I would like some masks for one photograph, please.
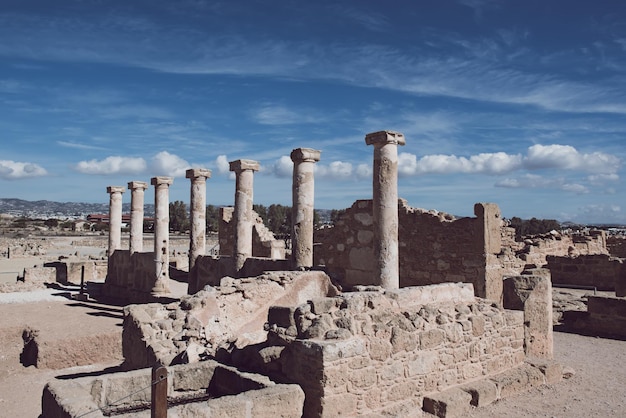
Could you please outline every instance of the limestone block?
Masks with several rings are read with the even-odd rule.
[[[423,410],[441,418],[448,418],[461,417],[467,414],[471,407],[472,395],[467,392],[457,388],[453,388],[445,391],[425,396],[423,402]]]
[[[532,358],[528,358],[530,359],[526,359],[526,363],[536,368],[542,372],[545,378],[545,382],[548,384],[556,383],[562,380],[563,372],[563,366],[559,363],[555,361],[551,360]]]
[[[384,293],[399,305],[403,307],[434,304],[450,302],[457,303],[465,302],[470,303],[475,302],[473,285],[469,283],[443,283],[433,285],[409,287],[398,289],[388,290]]]
[[[503,372],[495,376],[491,380],[494,382],[498,389],[498,398],[505,398],[516,394],[520,392],[528,390],[533,387],[539,386],[545,382],[543,373],[536,368],[529,365],[523,365],[523,366]]]
[[[466,384],[459,388],[467,392],[472,395],[471,405],[478,407],[481,407],[492,403],[497,400],[497,388],[495,383],[489,380],[482,380]]]
[[[537,276],[511,276],[504,279],[503,303],[506,309],[522,310],[524,314],[525,337],[524,341],[526,354],[530,356],[550,359],[553,355],[552,292],[551,281],[545,277]]]
[[[296,385],[274,385],[258,391],[251,391],[245,394],[251,401],[251,407],[250,416],[255,417],[301,417],[302,415],[305,397],[304,393],[300,387]],[[233,416],[242,416],[240,415],[230,415]]]

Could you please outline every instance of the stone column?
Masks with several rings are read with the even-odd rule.
[[[189,271],[191,272],[198,257],[205,254],[206,248],[206,180],[211,177],[211,171],[207,169],[198,168],[200,169],[188,169],[185,176],[191,180],[190,204],[190,239],[189,262]]]
[[[237,160],[229,163],[231,171],[235,172],[236,176],[236,185],[234,215],[233,219],[235,223],[235,246],[233,255],[235,264],[235,271],[238,272],[242,269],[247,258],[252,257],[252,217],[253,195],[253,178],[254,172],[259,170],[260,166],[257,161],[249,160]]]
[[[144,210],[144,193],[148,186],[147,182],[135,181],[128,182],[128,189],[131,190],[131,203],[130,226],[130,231],[129,250],[131,255],[137,252],[143,252],[143,232]]]
[[[169,187],[173,182],[172,177],[153,177],[150,182],[155,188],[155,213],[154,236],[154,249],[156,268],[156,281],[151,292],[156,295],[170,292],[168,283],[169,275]]]
[[[386,289],[395,289],[399,287],[398,212],[397,164],[398,165],[397,145],[405,145],[405,139],[402,133],[390,131],[380,131],[365,135],[365,141],[367,145],[374,145],[373,180],[373,212],[375,275],[374,282]]]
[[[293,150],[290,156],[294,164],[293,170],[292,193],[292,268],[299,270],[309,268],[313,266],[314,197],[314,164],[320,160],[320,151],[308,148],[299,148]]]
[[[121,249],[121,235],[122,213],[122,193],[124,193],[126,189],[122,186],[109,186],[106,191],[110,194],[109,209],[109,229],[108,252],[108,256],[110,257],[116,249]]]

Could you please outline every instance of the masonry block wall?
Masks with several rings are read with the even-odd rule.
[[[626,237],[622,236],[616,236],[612,237],[607,237],[607,247],[610,254],[615,257],[626,258]]]
[[[524,361],[524,312],[502,310],[491,303],[474,297],[471,284],[447,284],[398,289],[384,293],[374,292],[345,293],[337,297],[316,299],[291,311],[291,316],[284,308],[270,311],[268,322],[271,334],[287,343],[280,357],[282,373],[291,381],[298,383],[306,394],[304,416],[396,415],[403,411],[421,407],[424,395],[516,367]]]
[[[583,255],[576,257],[547,256],[547,267],[550,271],[553,284],[570,284],[580,286],[591,286],[596,287],[600,290],[615,291],[617,284],[626,282],[626,266],[623,259],[615,258],[608,255]]]
[[[498,207],[494,204],[475,204],[476,217],[456,219],[451,215],[409,207],[405,200],[399,199],[399,239],[400,287],[425,285],[448,282],[472,282],[477,296],[500,300],[502,272],[497,256],[501,251],[501,221]],[[316,232],[316,264],[325,265],[329,272],[335,276],[342,286],[349,288],[355,285],[368,285],[374,283],[373,231],[372,200],[357,200],[332,229],[323,229]]]
[[[107,296],[119,298],[137,303],[153,301],[152,290],[157,280],[159,274],[156,270],[156,264],[154,261],[154,253],[135,253],[131,255],[129,250],[116,250],[109,258],[108,272],[105,283],[103,287],[103,293]],[[169,268],[168,265],[163,268]]]

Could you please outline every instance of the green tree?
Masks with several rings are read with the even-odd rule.
[[[47,219],[44,221],[44,225],[51,228],[57,227],[59,223],[58,219],[50,218],[51,219]]]
[[[169,226],[170,230],[182,232],[188,230],[190,226],[186,204],[181,201],[177,201],[169,203]]]
[[[291,207],[285,206],[278,204],[273,204],[268,207],[267,212],[267,222],[266,224],[270,230],[276,234],[284,236],[290,235],[291,227]]]
[[[337,223],[336,222],[340,220],[343,215],[346,211],[346,209],[332,209],[330,215],[330,220],[333,225]]]
[[[253,204],[253,210],[260,216],[263,221],[264,225],[268,225],[268,208],[263,205],[259,204]]]
[[[220,213],[219,207],[212,205],[207,205],[206,210],[206,228],[208,232],[218,232],[219,228],[219,211]]]

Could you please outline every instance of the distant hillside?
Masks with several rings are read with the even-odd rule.
[[[62,218],[66,217],[75,218],[82,218],[94,213],[108,213],[109,210],[108,203],[92,203],[70,202],[56,202],[44,200],[38,201],[29,201],[13,198],[0,198],[0,213],[6,213],[15,216],[21,216],[34,218],[41,217],[49,218],[52,217]],[[148,204],[144,206],[145,216],[154,216],[154,205]],[[130,203],[123,203],[123,212],[130,212]]]

